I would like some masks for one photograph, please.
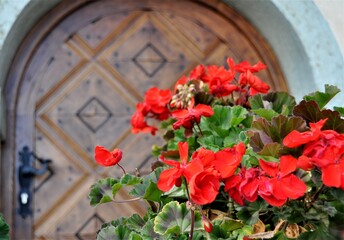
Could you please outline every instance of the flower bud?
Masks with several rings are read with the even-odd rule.
[[[203,216],[202,217],[202,223],[205,230],[205,231],[209,233],[212,232],[213,226],[211,222],[207,217]]]

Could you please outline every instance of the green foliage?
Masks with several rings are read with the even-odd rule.
[[[252,118],[248,116],[248,111],[244,108],[240,106],[236,106],[232,107],[215,105],[213,109],[215,114],[208,118],[201,117],[200,127],[202,132],[200,137],[198,139],[198,143],[204,147],[211,150],[216,151],[220,150],[225,146],[231,146],[236,144],[240,142],[244,138],[241,132],[250,127]],[[200,131],[196,129],[199,135]]]
[[[258,94],[257,94],[249,98],[249,101],[253,112],[259,116],[264,118],[268,120],[270,120],[274,117],[278,116],[280,114],[288,116],[292,111],[292,110],[296,104],[294,97],[290,96],[288,93],[282,92],[273,92],[266,95]]]
[[[326,84],[325,87],[325,92],[322,92],[318,91],[304,96],[304,100],[309,101],[314,100],[318,105],[321,110],[334,96],[340,92],[340,89],[335,86]]]
[[[307,123],[312,122],[314,123],[319,121],[319,120],[327,118],[328,119],[322,130],[334,130],[338,132],[339,133],[344,133],[344,119],[342,119],[339,112],[337,111],[333,111],[328,109],[320,110],[319,106],[318,106],[317,102],[313,101],[307,101],[303,100],[294,108],[293,113],[296,117],[297,116],[301,117],[307,121]]]
[[[344,117],[344,107],[334,107],[334,110],[340,113],[341,116]]]
[[[268,206],[268,204],[264,201],[260,199],[259,199],[252,203],[250,203],[246,206],[236,206],[237,211],[238,209],[237,215],[238,219],[242,220],[245,224],[250,225],[257,223],[259,216],[259,215],[262,211],[266,211],[266,209]]]
[[[298,238],[298,240],[316,240],[323,239],[329,240],[333,240],[337,239],[330,233],[328,229],[324,224],[319,224],[321,225],[316,226],[316,228],[301,234],[300,235]]]
[[[137,197],[141,197],[144,199],[152,201],[159,201],[161,196],[163,192],[158,189],[157,186],[157,182],[160,175],[163,169],[161,168],[156,168],[153,172],[146,176],[142,177],[142,181],[138,184],[136,184],[130,194]]]
[[[133,237],[133,234],[131,234],[131,230],[128,227],[121,225],[116,227],[112,226],[108,226],[104,228],[101,229],[97,236],[97,240],[133,240],[140,239]]]
[[[90,203],[92,206],[96,206],[96,205],[112,201],[112,187],[119,181],[113,178],[105,178],[107,179],[103,179],[99,180],[91,186],[90,193],[89,192]]]
[[[184,233],[188,233],[191,228],[191,216],[190,212],[187,208],[185,203],[180,204],[178,201],[173,201],[166,204],[156,217],[154,221],[154,231],[162,235],[172,234],[180,235]],[[201,220],[200,214],[196,212],[195,215],[195,230],[202,229]]]
[[[8,240],[9,238],[9,227],[2,215],[0,213],[0,240]]]
[[[287,149],[283,148],[282,142],[286,135],[290,133],[291,131],[296,130],[301,132],[306,130],[306,122],[302,118],[298,117],[288,117],[281,115],[276,116],[270,121],[263,118],[260,118],[253,122],[252,127],[253,130],[250,130],[248,134],[250,137],[250,144],[254,151],[264,156],[280,157],[282,149],[284,154],[286,154]],[[294,151],[290,149],[289,151]]]

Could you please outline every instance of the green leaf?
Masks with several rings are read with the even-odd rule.
[[[209,136],[205,136],[198,138],[198,143],[205,148],[209,150],[211,150],[215,152],[223,148],[223,139],[224,138],[212,135],[211,135]]]
[[[132,186],[138,184],[142,182],[142,178],[138,177],[129,174],[125,174],[119,181],[119,183],[114,184],[112,187],[112,194],[114,199],[116,195],[120,189],[122,189],[123,186]]]
[[[141,216],[137,214],[134,214],[128,218],[126,222],[126,226],[133,230],[138,231],[136,232],[140,232],[140,230],[146,223],[147,222],[143,220]]]
[[[107,179],[103,179],[99,180],[91,186],[90,192],[89,194],[90,202],[91,206],[96,206],[96,205],[112,201],[112,187],[119,181],[113,178],[105,178]]]
[[[344,117],[344,107],[334,107],[334,110],[340,113],[341,116]]]
[[[307,123],[312,122],[314,123],[319,121],[319,120],[327,118],[328,119],[325,124],[322,130],[333,130],[338,132],[339,133],[344,133],[344,119],[342,119],[339,112],[330,110],[328,109],[320,110],[318,105],[317,102],[313,101],[307,101],[303,100],[294,108],[293,113],[296,117],[297,116],[301,117],[307,121]]]
[[[168,143],[167,149],[170,150],[178,150],[178,143],[181,142],[185,142],[186,140],[184,133],[185,130],[182,126],[181,128],[174,131],[174,136]]]
[[[140,183],[135,185],[132,191],[128,192],[130,194],[137,197],[141,197],[144,199],[152,201],[159,201],[161,196],[163,192],[158,189],[156,185],[156,184],[163,169],[163,168],[160,167],[155,169],[152,173],[141,178],[142,180]]]
[[[128,186],[134,185],[138,184],[142,182],[142,178],[140,177],[135,176],[133,175],[128,174],[124,175],[120,180],[120,183]]]
[[[0,240],[8,240],[9,238],[9,227],[2,215],[0,213]]]
[[[212,221],[213,226],[213,230],[212,231],[209,235],[209,238],[207,239],[214,240],[223,239],[227,239],[232,235],[231,232],[235,230],[239,229],[243,227],[243,223],[237,220],[231,219],[227,218],[229,219],[216,220]]]
[[[296,104],[294,97],[284,92],[272,92],[266,95],[257,94],[249,98],[249,101],[253,112],[254,112],[260,116],[265,118],[270,119],[278,114],[287,115],[292,112],[292,110]]]
[[[258,220],[260,211],[261,211],[267,208],[268,204],[263,200],[261,199],[259,199],[252,203],[250,203],[246,206],[238,206],[236,207],[238,211],[237,214],[238,219],[242,220],[246,224],[251,225],[255,224]]]
[[[296,104],[295,99],[294,97],[285,92],[271,92],[263,97],[263,99],[271,103],[272,104],[272,108],[275,112],[283,114],[281,113],[285,112],[288,113],[292,112],[293,109]]]
[[[252,109],[259,109],[263,108],[264,109],[263,95],[261,94],[255,94],[255,95],[248,98],[249,102]]]
[[[240,142],[244,142],[247,138],[244,131],[243,132],[241,128],[237,128],[235,127],[230,129],[228,135],[224,138],[223,143],[224,147],[232,147],[232,146],[237,144]]]
[[[191,226],[191,217],[190,210],[187,208],[185,203],[180,204],[176,201],[173,201],[166,204],[156,217],[154,221],[154,231],[159,234],[164,235],[172,233],[179,235],[190,232]],[[197,212],[195,212],[195,230],[202,229],[201,218],[200,214]]]
[[[317,226],[314,230],[303,233],[299,235],[298,240],[318,240],[320,239],[333,240],[337,239],[334,236],[329,233],[329,229],[324,225],[319,225],[321,226]]]
[[[236,239],[243,239],[244,236],[247,236],[252,234],[253,232],[253,226],[244,225],[241,229],[234,230],[233,232],[236,236]]]
[[[279,157],[279,155],[281,148],[281,144],[275,142],[273,143],[269,143],[265,145],[264,145],[263,149],[259,152],[257,153],[264,156],[271,156],[277,158]]]
[[[157,184],[153,182],[150,180],[149,184],[143,197],[144,199],[152,201],[159,201],[161,196],[163,192],[162,191],[158,189]]]
[[[271,109],[266,109],[260,108],[262,109],[253,109],[252,112],[253,112],[259,116],[264,118],[268,120],[270,120],[274,117],[278,116],[279,114],[273,110]]]
[[[156,233],[154,230],[154,219],[150,219],[150,220],[146,222],[146,223],[143,227],[141,233],[144,240],[157,240],[161,239],[161,235]]]
[[[109,226],[101,229],[97,236],[97,240],[126,240],[130,239],[131,230],[128,227],[121,225],[116,227],[112,226]]]
[[[129,240],[143,240],[143,239],[140,234],[133,232],[132,231],[129,237]]]
[[[313,100],[317,102],[320,109],[322,109],[334,96],[340,92],[340,89],[335,86],[326,84],[325,87],[325,92],[322,92],[318,91],[304,96],[304,100],[308,101]]]
[[[292,131],[295,130],[302,132],[306,130],[306,123],[302,118],[298,117],[288,117],[281,115],[273,118],[269,121],[263,118],[260,118],[253,122],[252,127],[253,131],[249,131],[250,140],[250,144],[255,152],[261,152],[265,145],[273,143],[279,143],[281,144],[284,137]]]
[[[240,106],[236,106],[232,107],[216,105],[213,109],[215,113],[211,117],[207,118],[201,117],[200,127],[202,130],[203,136],[215,135],[222,138],[226,137],[230,128],[237,126],[245,120],[246,120],[248,113],[246,109]]]

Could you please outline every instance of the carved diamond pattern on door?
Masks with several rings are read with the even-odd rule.
[[[131,135],[130,130],[130,118],[135,110],[136,102],[144,100],[144,92],[153,85],[163,88],[172,88],[175,81],[199,64],[225,64],[226,57],[231,56],[237,62],[244,59],[253,62],[270,58],[254,43],[255,39],[250,39],[252,33],[244,31],[238,23],[237,14],[232,10],[228,9],[215,0],[212,7],[207,7],[207,1],[201,4],[197,1],[133,0],[117,0],[85,1],[81,0],[77,8],[65,14],[65,18],[51,25],[51,31],[46,34],[27,62],[27,67],[23,74],[22,95],[18,97],[18,115],[25,113],[19,125],[27,118],[34,116],[33,125],[36,131],[26,130],[24,136],[20,136],[21,131],[17,129],[16,145],[20,146],[28,134],[33,131],[35,150],[40,157],[52,159],[51,172],[39,177],[35,181],[36,190],[33,205],[33,234],[35,239],[94,239],[94,234],[98,229],[101,222],[143,211],[146,206],[141,201],[123,205],[105,204],[95,209],[89,206],[88,193],[90,187],[98,178],[123,175],[119,168],[105,168],[97,166],[93,158],[94,145],[102,145],[109,149],[117,147],[122,149],[124,153],[122,164],[130,172],[134,172],[137,166],[141,173],[147,173],[154,159],[151,155],[151,146],[156,143],[161,145],[161,138],[147,135]],[[284,85],[276,86],[273,77],[275,73],[273,69],[262,73],[261,77],[267,80],[274,89],[283,89]],[[131,199],[126,190],[122,190],[118,195],[118,200]],[[27,99],[34,99],[32,104],[26,104]]]
[[[167,60],[165,58],[153,44],[149,43],[147,45],[134,56],[133,61],[136,65],[138,67],[149,77],[152,77],[163,67]]]
[[[101,127],[111,118],[112,114],[108,108],[97,98],[93,97],[87,101],[84,106],[82,106],[80,110],[79,109],[76,115],[78,116],[78,117],[85,125],[87,127],[93,132],[96,133],[99,128]]]

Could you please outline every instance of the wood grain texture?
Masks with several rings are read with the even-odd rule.
[[[18,187],[15,171],[18,166],[18,160],[4,163],[14,173],[5,175],[3,182],[11,184],[10,196],[2,196],[2,207],[7,209],[6,214],[11,215],[12,239],[27,239],[28,235],[35,239],[94,239],[94,234],[102,222],[121,216],[126,216],[138,211],[142,213],[146,207],[143,202],[135,202],[124,206],[111,204],[94,209],[89,206],[87,196],[90,185],[98,178],[109,176],[120,176],[121,172],[115,168],[105,169],[97,166],[93,159],[93,150],[95,145],[103,145],[108,148],[120,147],[124,152],[123,164],[129,172],[134,172],[137,166],[142,173],[149,171],[150,165],[154,160],[150,153],[152,144],[161,142],[161,138],[144,135],[131,135],[129,122],[137,101],[144,99],[144,92],[153,85],[163,88],[171,88],[174,82],[200,63],[209,64],[224,64],[227,57],[233,57],[235,61],[247,60],[254,63],[259,60],[264,62],[269,66],[269,70],[260,73],[260,77],[268,82],[274,90],[287,90],[284,79],[277,61],[268,45],[249,23],[227,6],[216,0],[209,1],[127,0],[79,1],[64,1],[36,26],[18,53],[6,85],[6,99],[9,104],[8,133],[9,139],[5,146],[5,156],[15,159],[18,149],[27,144],[43,157],[53,159],[51,171],[37,179],[34,186],[35,194],[33,206],[34,217],[23,221],[13,210],[18,207],[15,200]],[[125,190],[118,195],[119,199],[131,198]]]

